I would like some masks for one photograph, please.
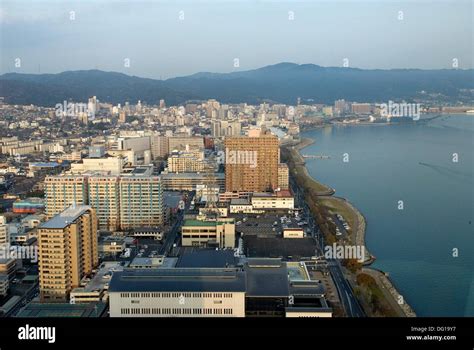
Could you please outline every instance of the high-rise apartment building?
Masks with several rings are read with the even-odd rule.
[[[45,195],[46,213],[49,218],[61,212],[73,204],[80,205],[88,204],[87,176],[77,175],[60,175],[58,176],[48,176],[45,180]]]
[[[225,168],[226,190],[228,192],[240,191],[245,192],[252,192],[271,191],[278,187],[279,142],[278,137],[271,134],[261,134],[254,137],[230,137],[225,139]]]
[[[156,176],[125,176],[120,178],[120,228],[125,229],[147,226],[158,226],[163,224],[163,200],[162,185],[160,177]]]
[[[99,228],[103,230],[117,230],[119,227],[120,200],[119,195],[119,176],[102,176],[98,175],[96,176],[92,176],[88,178],[88,202],[96,211],[99,223]]]
[[[91,205],[96,211],[100,229],[112,231],[119,229],[125,229],[144,226],[157,226],[162,224],[164,220],[162,186],[160,177],[150,175],[152,168],[145,168],[142,173],[143,168],[137,168],[136,173],[117,175],[105,175],[97,174],[48,176],[45,181],[46,212],[49,218],[61,212],[66,208],[74,204],[79,205]]]
[[[72,289],[79,286],[82,278],[93,270],[99,264],[98,255],[97,218],[94,210],[89,206],[80,205],[70,207],[58,214],[48,221],[40,225],[38,229],[39,263],[40,296],[42,301],[53,302],[63,302],[67,300]]]

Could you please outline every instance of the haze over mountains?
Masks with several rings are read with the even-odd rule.
[[[266,101],[295,104],[298,97],[317,103],[331,103],[340,98],[352,101],[377,102],[400,99],[411,99],[422,91],[440,93],[455,99],[460,93],[460,89],[474,89],[474,70],[422,70],[416,69],[366,70],[354,68],[326,67],[310,64],[281,63],[252,70],[227,73],[210,73],[206,72],[164,80],[158,80],[126,75],[121,73],[95,70],[69,71],[56,74],[31,74],[9,73],[0,76],[0,96],[4,97],[6,102],[13,104],[32,104],[46,106],[52,106],[65,100],[84,102],[91,96],[97,96],[102,102],[120,103],[129,102],[134,104],[137,100],[156,105],[160,99],[165,99],[168,104],[174,105],[190,100],[202,100],[214,98],[222,102],[233,103],[245,102],[250,103],[258,103]]]

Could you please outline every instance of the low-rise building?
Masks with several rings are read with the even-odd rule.
[[[301,228],[284,228],[283,231],[283,238],[304,238],[304,230]]]
[[[225,173],[214,173],[210,176],[204,173],[162,173],[161,176],[163,187],[164,190],[171,191],[195,191],[197,185],[208,183],[212,180],[212,184],[218,185],[220,190],[223,191],[225,187]]]
[[[235,248],[235,225],[233,219],[220,218],[216,220],[186,220],[182,227],[182,246],[197,246],[199,247],[214,246],[221,248]]]
[[[245,293],[246,287],[245,274],[241,269],[171,268],[172,269],[134,270],[125,270],[121,272],[114,273],[109,289],[110,305],[110,317],[245,317]]]
[[[277,191],[274,193],[264,193],[262,192],[253,194],[251,200],[252,205],[254,209],[294,209],[294,198],[289,191]]]

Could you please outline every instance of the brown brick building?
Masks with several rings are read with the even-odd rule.
[[[250,192],[272,191],[278,187],[278,167],[280,155],[279,152],[279,140],[275,135],[269,134],[263,134],[257,137],[229,137],[225,139],[225,149],[226,153],[225,162],[225,169],[226,191],[231,192],[237,191]]]

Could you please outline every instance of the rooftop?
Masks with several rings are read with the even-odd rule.
[[[217,222],[215,221],[205,221],[189,219],[187,221],[186,219],[183,225],[184,226],[216,226]]]
[[[237,269],[185,268],[167,268],[162,269],[140,270],[126,270],[114,273],[109,286],[109,292],[139,292],[143,291],[156,292],[205,292],[209,291],[224,292],[245,292],[246,288],[246,280],[244,271]]]
[[[236,266],[238,263],[238,259],[234,255],[234,250],[223,250],[207,249],[203,248],[199,249],[193,248],[187,247],[189,248],[184,248],[184,252],[180,257],[177,263],[177,267],[184,268],[220,268]]]
[[[69,207],[62,212],[56,215],[48,221],[44,223],[39,226],[40,228],[53,229],[62,229],[66,227],[73,222],[92,207],[84,205],[73,206],[75,205]]]
[[[106,303],[82,303],[78,304],[62,303],[31,303],[25,306],[17,315],[17,317],[36,317],[40,318],[49,317],[99,317],[106,311]]]
[[[259,262],[250,262],[245,266],[245,270],[247,273],[247,295],[253,297],[285,297],[289,296],[289,289],[288,272],[285,264],[277,261],[279,259],[272,259],[265,261],[267,259],[259,259]]]

